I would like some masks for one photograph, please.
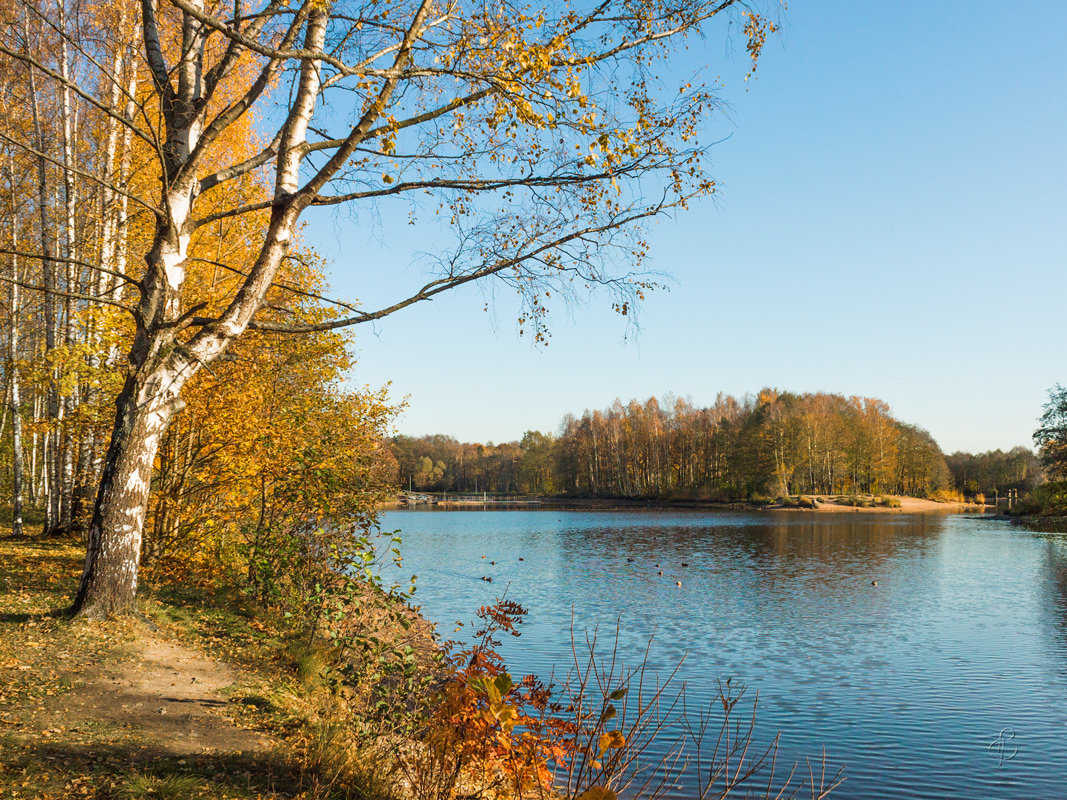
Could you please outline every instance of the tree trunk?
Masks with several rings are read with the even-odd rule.
[[[93,472],[93,462],[96,445],[95,432],[91,424],[87,428],[79,450],[73,490],[71,501],[71,530],[84,533],[85,527],[85,514],[87,509],[92,501],[92,486],[96,484]],[[93,402],[94,395],[88,395],[86,403]],[[97,366],[98,360],[94,357],[95,362],[90,365]]]
[[[38,440],[37,423],[39,419],[39,394],[35,392],[33,403],[33,418],[34,424],[31,436],[30,454],[29,477],[28,483],[30,504],[35,507],[38,505],[39,492],[37,490],[36,473],[38,445]]]
[[[89,528],[87,556],[79,590],[72,609],[73,614],[91,617],[103,617],[128,613],[134,609],[143,529],[154,460],[163,434],[172,418],[182,408],[179,393],[184,381],[178,372],[165,366],[147,374],[135,373],[129,377],[116,402],[116,418],[111,440],[105,459],[99,488]]]
[[[23,495],[23,455],[21,407],[18,364],[18,346],[20,333],[18,325],[19,303],[19,276],[17,256],[12,255],[11,260],[12,281],[9,288],[10,309],[9,314],[10,405],[12,414],[13,449],[12,460],[12,536],[20,537],[24,536],[22,515]],[[12,249],[18,251],[18,224],[14,207],[14,171],[9,153],[8,166],[8,175],[11,186],[11,199]]]
[[[67,291],[72,291],[75,284],[74,262],[78,259],[76,213],[78,189],[74,169],[75,155],[76,121],[71,102],[70,77],[70,60],[65,3],[60,3],[58,7],[62,34],[60,38],[60,71],[63,81],[61,97],[62,163],[64,198],[64,223],[65,283]],[[73,424],[75,405],[75,398],[69,395],[63,398],[63,415],[66,422],[60,442],[59,473],[58,487],[60,495],[58,523],[60,531],[67,533],[71,530],[74,486],[74,452],[75,446]],[[73,304],[71,296],[64,297],[64,342],[69,346],[75,345]]]
[[[308,126],[320,85],[320,63],[305,60],[279,148],[276,193],[288,199],[273,209],[264,242],[245,282],[218,319],[178,345],[175,341],[189,245],[193,232],[192,209],[200,184],[195,172],[195,156],[207,109],[199,94],[202,84],[201,61],[205,29],[186,14],[183,22],[186,39],[177,74],[177,87],[164,103],[167,138],[162,150],[165,181],[162,204],[168,214],[159,217],[141,281],[136,330],[129,357],[129,375],[116,403],[116,418],[89,527],[85,569],[72,612],[77,615],[97,617],[128,613],[134,609],[142,538],[155,457],[168,424],[181,407],[180,391],[196,372],[226,350],[230,342],[245,331],[264,298],[288,248],[294,226],[310,195],[294,199]],[[170,85],[154,17],[145,16],[143,20],[149,65],[159,85]],[[311,51],[322,49],[327,23],[326,10],[316,7],[309,15],[304,44]]]
[[[31,113],[34,130],[34,139],[39,155],[36,161],[38,185],[38,210],[40,223],[42,278],[44,293],[42,299],[45,333],[45,358],[49,356],[55,347],[57,325],[54,293],[56,280],[52,228],[52,222],[48,213],[50,206],[49,197],[48,164],[44,155],[48,148],[43,131],[34,69],[28,69]],[[42,531],[47,535],[58,522],[59,511],[57,494],[59,422],[60,408],[55,378],[53,374],[47,390],[47,411],[49,422],[56,430],[46,432],[43,456],[43,471],[48,479],[43,486],[45,519]],[[24,23],[24,34],[27,44],[30,40],[28,23]]]

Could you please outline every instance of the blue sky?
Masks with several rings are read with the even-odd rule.
[[[636,331],[609,310],[606,296],[554,308],[548,348],[518,336],[511,300],[493,297],[493,286],[466,288],[355,331],[355,385],[392,383],[393,396],[410,402],[396,428],[410,434],[441,432],[472,441],[515,439],[528,429],[556,430],[564,414],[669,392],[707,405],[719,391],[740,395],[768,385],[797,392],[824,391],[880,397],[900,419],[928,429],[947,452],[1027,446],[1049,386],[1066,381],[1064,303],[1067,291],[1067,3],[793,1],[783,14],[782,32],[768,43],[755,80],[743,83],[747,61],[740,38],[729,44],[718,27],[677,62],[682,74],[704,64],[724,81],[725,114],[709,121],[708,135],[725,140],[713,150],[711,172],[721,185],[717,196],[650,228],[655,268],[670,274],[669,288],[647,298]],[[376,306],[422,284],[426,269],[405,220],[320,213],[310,219],[305,239],[329,259],[334,295]]]

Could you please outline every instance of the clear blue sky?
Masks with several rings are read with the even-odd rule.
[[[728,138],[713,151],[712,173],[721,184],[718,196],[650,229],[655,268],[669,273],[672,285],[643,304],[637,333],[610,311],[605,297],[554,310],[550,345],[541,349],[517,334],[514,306],[505,298],[492,303],[492,287],[467,288],[356,331],[355,385],[391,383],[394,398],[409,397],[409,408],[396,426],[402,434],[447,433],[468,441],[510,441],[529,429],[555,431],[564,414],[669,392],[707,405],[719,391],[740,395],[768,385],[797,392],[824,391],[882,397],[900,419],[928,429],[947,452],[1027,446],[1049,386],[1067,380],[1067,2],[875,2],[792,0],[781,33],[766,48],[755,81],[742,82],[747,60],[740,38],[728,46],[720,28],[712,28],[701,51],[687,53],[681,71],[701,62],[723,77],[727,113],[709,122],[709,135]],[[334,295],[376,306],[422,285],[425,267],[406,221],[341,214],[312,217],[305,238],[330,260]]]

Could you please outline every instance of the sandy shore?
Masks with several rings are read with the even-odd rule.
[[[964,511],[980,512],[985,510],[986,506],[965,503],[939,502],[926,499],[907,497],[899,497],[900,507],[891,507],[877,506],[868,508],[847,506],[829,502],[820,503],[818,509],[796,509],[801,511],[830,512],[847,512],[851,511],[869,513],[956,513]]]

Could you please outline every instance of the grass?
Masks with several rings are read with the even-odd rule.
[[[117,793],[118,798],[122,800],[147,800],[151,799],[166,800],[182,800],[193,796],[204,788],[196,776],[188,775],[170,775],[162,777],[146,773],[137,773],[130,777]]]
[[[99,635],[92,624],[82,620],[68,621],[64,614],[80,577],[82,550],[66,542],[21,540],[0,540],[0,638],[0,704],[40,703],[69,690],[72,683],[71,675],[96,669],[103,662],[119,658],[132,640],[133,628],[127,621],[107,625],[106,635]],[[0,721],[10,713],[1,712]]]

